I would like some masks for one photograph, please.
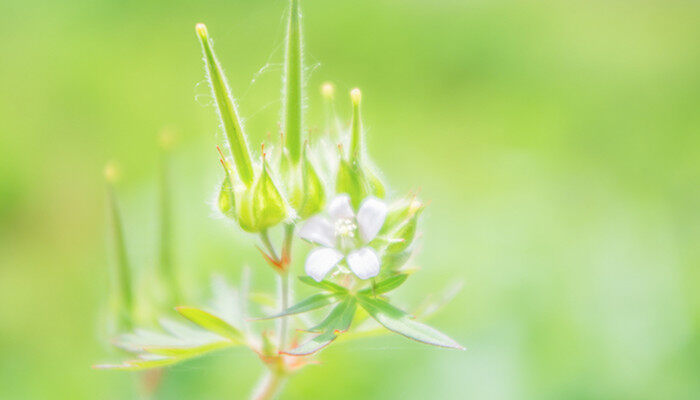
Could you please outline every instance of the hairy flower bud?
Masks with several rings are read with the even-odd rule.
[[[263,167],[261,173],[256,182],[253,190],[252,199],[252,212],[257,230],[263,230],[278,224],[287,218],[287,209],[285,201],[269,173],[269,168],[266,161],[263,158]]]
[[[215,53],[205,25],[200,23],[196,25],[196,31],[199,38],[204,56],[208,80],[216,103],[219,116],[226,135],[236,168],[236,172],[245,186],[250,186],[253,182],[254,175],[250,152],[248,148],[246,136],[239,118],[237,108],[224,74]]]
[[[385,235],[389,234],[397,230],[398,227],[416,214],[424,209],[425,205],[415,198],[415,196],[411,196],[399,200],[390,205],[386,221],[380,233],[380,234]]]

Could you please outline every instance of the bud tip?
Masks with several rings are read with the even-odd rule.
[[[321,89],[322,96],[329,100],[332,100],[334,96],[334,92],[335,90],[334,85],[330,82],[325,82],[324,84],[323,82]]]
[[[361,93],[360,89],[356,88],[352,90],[350,94],[351,95],[351,99],[354,105],[359,105],[361,101]]]
[[[208,35],[207,29],[205,24],[201,23],[197,23],[199,24],[196,24],[196,31],[198,35],[202,38],[206,38]]]

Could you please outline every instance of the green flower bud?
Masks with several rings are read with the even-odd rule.
[[[364,134],[361,116],[361,107],[360,109],[362,95],[360,90],[356,88],[351,91],[351,98],[353,106],[351,128],[351,138],[349,158],[352,165],[354,165],[358,172],[363,185],[365,186],[367,194],[371,194],[379,198],[384,198],[386,193],[385,186],[372,166],[372,164],[367,155],[364,146]]]
[[[267,163],[263,157],[263,166],[262,171],[255,184],[252,196],[252,213],[257,230],[262,230],[278,224],[287,218],[287,209],[285,201],[278,189],[269,173]]]
[[[248,148],[247,141],[238,113],[237,108],[224,74],[216,56],[205,25],[200,23],[196,25],[196,31],[201,44],[206,66],[207,75],[217,107],[219,116],[226,135],[236,168],[236,172],[244,184],[249,187],[253,182],[254,175],[250,152]]]
[[[391,236],[396,241],[388,246],[386,250],[387,253],[397,253],[406,250],[412,243],[416,235],[418,218],[422,209],[417,210],[419,211],[415,211],[411,217],[401,225],[398,228]]]
[[[399,226],[417,213],[422,211],[425,207],[425,205],[416,199],[414,195],[410,197],[404,198],[393,203],[389,208],[385,222],[380,232],[380,235],[386,235],[395,231]]]

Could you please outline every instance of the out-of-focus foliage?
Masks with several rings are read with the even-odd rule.
[[[304,1],[305,39],[311,76],[308,102],[321,108],[320,83],[333,78],[340,94],[360,85],[365,95],[364,118],[373,158],[398,194],[421,182],[421,198],[432,201],[424,213],[425,250],[409,262],[431,271],[408,280],[394,296],[410,309],[426,300],[410,294],[438,292],[455,277],[464,281],[463,290],[434,321],[469,349],[465,352],[442,352],[391,336],[336,345],[322,354],[324,368],[306,368],[288,387],[284,398],[363,398],[614,399],[698,398],[700,365],[700,269],[700,135],[700,5],[687,1],[591,2],[437,1]],[[107,284],[106,208],[101,171],[106,160],[116,158],[122,165],[121,206],[133,269],[157,269],[157,132],[167,125],[180,136],[172,157],[176,256],[186,297],[204,300],[210,272],[218,271],[235,281],[243,264],[266,269],[225,221],[211,219],[221,183],[214,146],[217,124],[191,27],[198,21],[217,27],[216,48],[241,104],[240,113],[258,143],[268,133],[277,140],[284,1],[171,2],[44,1],[0,2],[0,338],[0,398],[133,398],[131,377],[88,368],[105,352],[106,331],[97,341]],[[250,367],[256,354],[239,349],[190,361],[164,375],[162,398],[232,398],[248,392],[260,371]],[[273,287],[272,276],[257,273],[251,292]],[[322,113],[307,115],[308,126],[324,127]],[[338,110],[349,123],[350,104],[338,97]]]

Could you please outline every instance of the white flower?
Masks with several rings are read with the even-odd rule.
[[[377,253],[367,244],[375,238],[385,221],[387,213],[387,206],[379,200],[373,197],[366,198],[362,203],[356,216],[351,206],[348,194],[342,194],[334,198],[327,207],[328,218],[317,215],[309,219],[299,231],[299,236],[320,246],[309,253],[305,265],[305,270],[307,274],[317,281],[321,281],[337,265],[344,259],[352,272],[361,279],[366,279],[376,276],[380,269],[380,263]]]

